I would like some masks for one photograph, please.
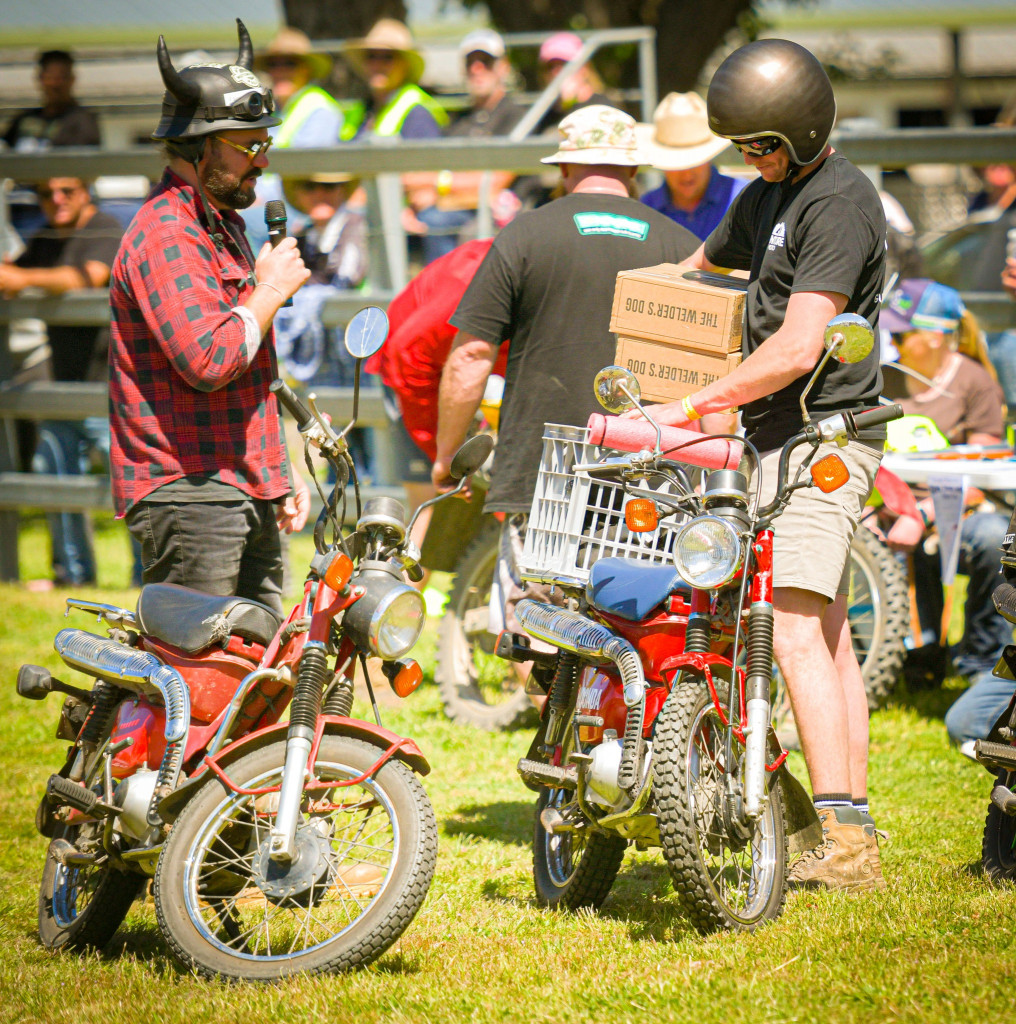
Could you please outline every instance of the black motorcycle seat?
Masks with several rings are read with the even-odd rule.
[[[140,632],[163,641],[188,653],[196,653],[216,643],[225,644],[231,634],[267,646],[279,628],[280,620],[273,610],[260,602],[234,596],[215,596],[174,584],[148,584],[141,589],[136,608],[137,627]]]
[[[593,564],[586,590],[587,599],[592,606],[604,612],[629,621],[640,621],[646,618],[672,594],[680,592],[690,596],[691,588],[671,566],[650,564],[621,558],[602,558]]]

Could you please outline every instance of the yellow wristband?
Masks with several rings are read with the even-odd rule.
[[[681,406],[684,413],[689,421],[694,421],[701,418],[701,415],[693,406],[690,395],[686,395],[682,400]]]
[[[453,184],[453,173],[449,170],[443,170],[437,173],[436,184],[436,189],[439,195],[446,195],[451,192]]]

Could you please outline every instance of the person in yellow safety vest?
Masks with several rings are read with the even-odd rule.
[[[314,50],[308,37],[298,29],[284,26],[254,62],[255,70],[267,73],[283,122],[273,134],[274,145],[278,148],[295,147],[322,147],[336,145],[344,118],[339,103],[324,89],[314,83],[328,78],[332,68],[332,57]]]
[[[340,136],[346,141],[371,135],[412,139],[439,138],[448,122],[447,114],[440,104],[417,84],[424,70],[424,59],[415,47],[410,31],[401,21],[384,17],[375,24],[364,38],[344,45],[342,51],[349,64],[366,82],[371,94],[363,109],[348,111]]]

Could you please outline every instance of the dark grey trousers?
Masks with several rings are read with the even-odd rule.
[[[269,501],[248,498],[244,500],[218,502],[138,503],[126,515],[128,530],[142,546],[143,584],[159,582],[177,584],[219,596],[239,596],[258,601],[282,615],[283,560],[274,504]]]

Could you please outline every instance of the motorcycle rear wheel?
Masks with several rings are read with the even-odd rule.
[[[1016,817],[1005,814],[993,803],[989,803],[982,839],[982,868],[986,877],[993,882],[1016,882]],[[1012,774],[1002,773],[997,782],[1012,786]]]
[[[59,837],[50,843],[42,876],[38,902],[38,924],[40,941],[47,949],[102,949],[112,939],[147,880],[144,876],[122,873],[107,860],[102,865],[66,866],[58,862],[53,854],[53,843],[61,839],[76,845],[86,830],[96,828],[101,835],[102,823],[91,824],[66,828]]]
[[[623,859],[627,843],[621,836],[609,835],[591,830],[553,834],[547,832],[539,817],[546,807],[559,807],[571,800],[572,792],[561,789],[546,789],[537,799],[534,830],[533,864],[534,886],[540,906],[570,910],[600,907],[611,889]]]
[[[657,721],[653,757],[658,820],[664,855],[677,897],[693,925],[704,934],[722,930],[750,931],[779,916],[786,898],[788,847],[780,789],[771,787],[764,812],[746,839],[737,839],[724,823],[724,728],[702,676],[685,674],[668,698]]]
[[[175,822],[158,865],[154,889],[157,917],[171,947],[185,966],[205,976],[254,981],[274,981],[288,975],[346,971],[376,960],[400,937],[422,905],[432,880],[437,854],[437,827],[432,807],[420,783],[405,765],[390,759],[371,777],[356,785],[305,794],[298,825],[298,858],[284,868],[268,859],[268,834],[276,812],[275,794],[242,796],[213,779],[194,796]],[[356,739],[331,735],[322,738],[314,773],[322,782],[356,779],[378,760],[379,749]],[[227,767],[230,778],[243,789],[261,789],[279,785],[285,756],[285,742],[277,742],[249,754]]]
[[[488,630],[488,611],[499,547],[500,523],[492,518],[481,529],[456,564],[454,581],[446,608],[439,627],[439,650],[435,674],[445,711],[449,719],[490,731],[500,731],[519,723],[532,712],[533,707],[512,664],[494,655],[495,636]]]

